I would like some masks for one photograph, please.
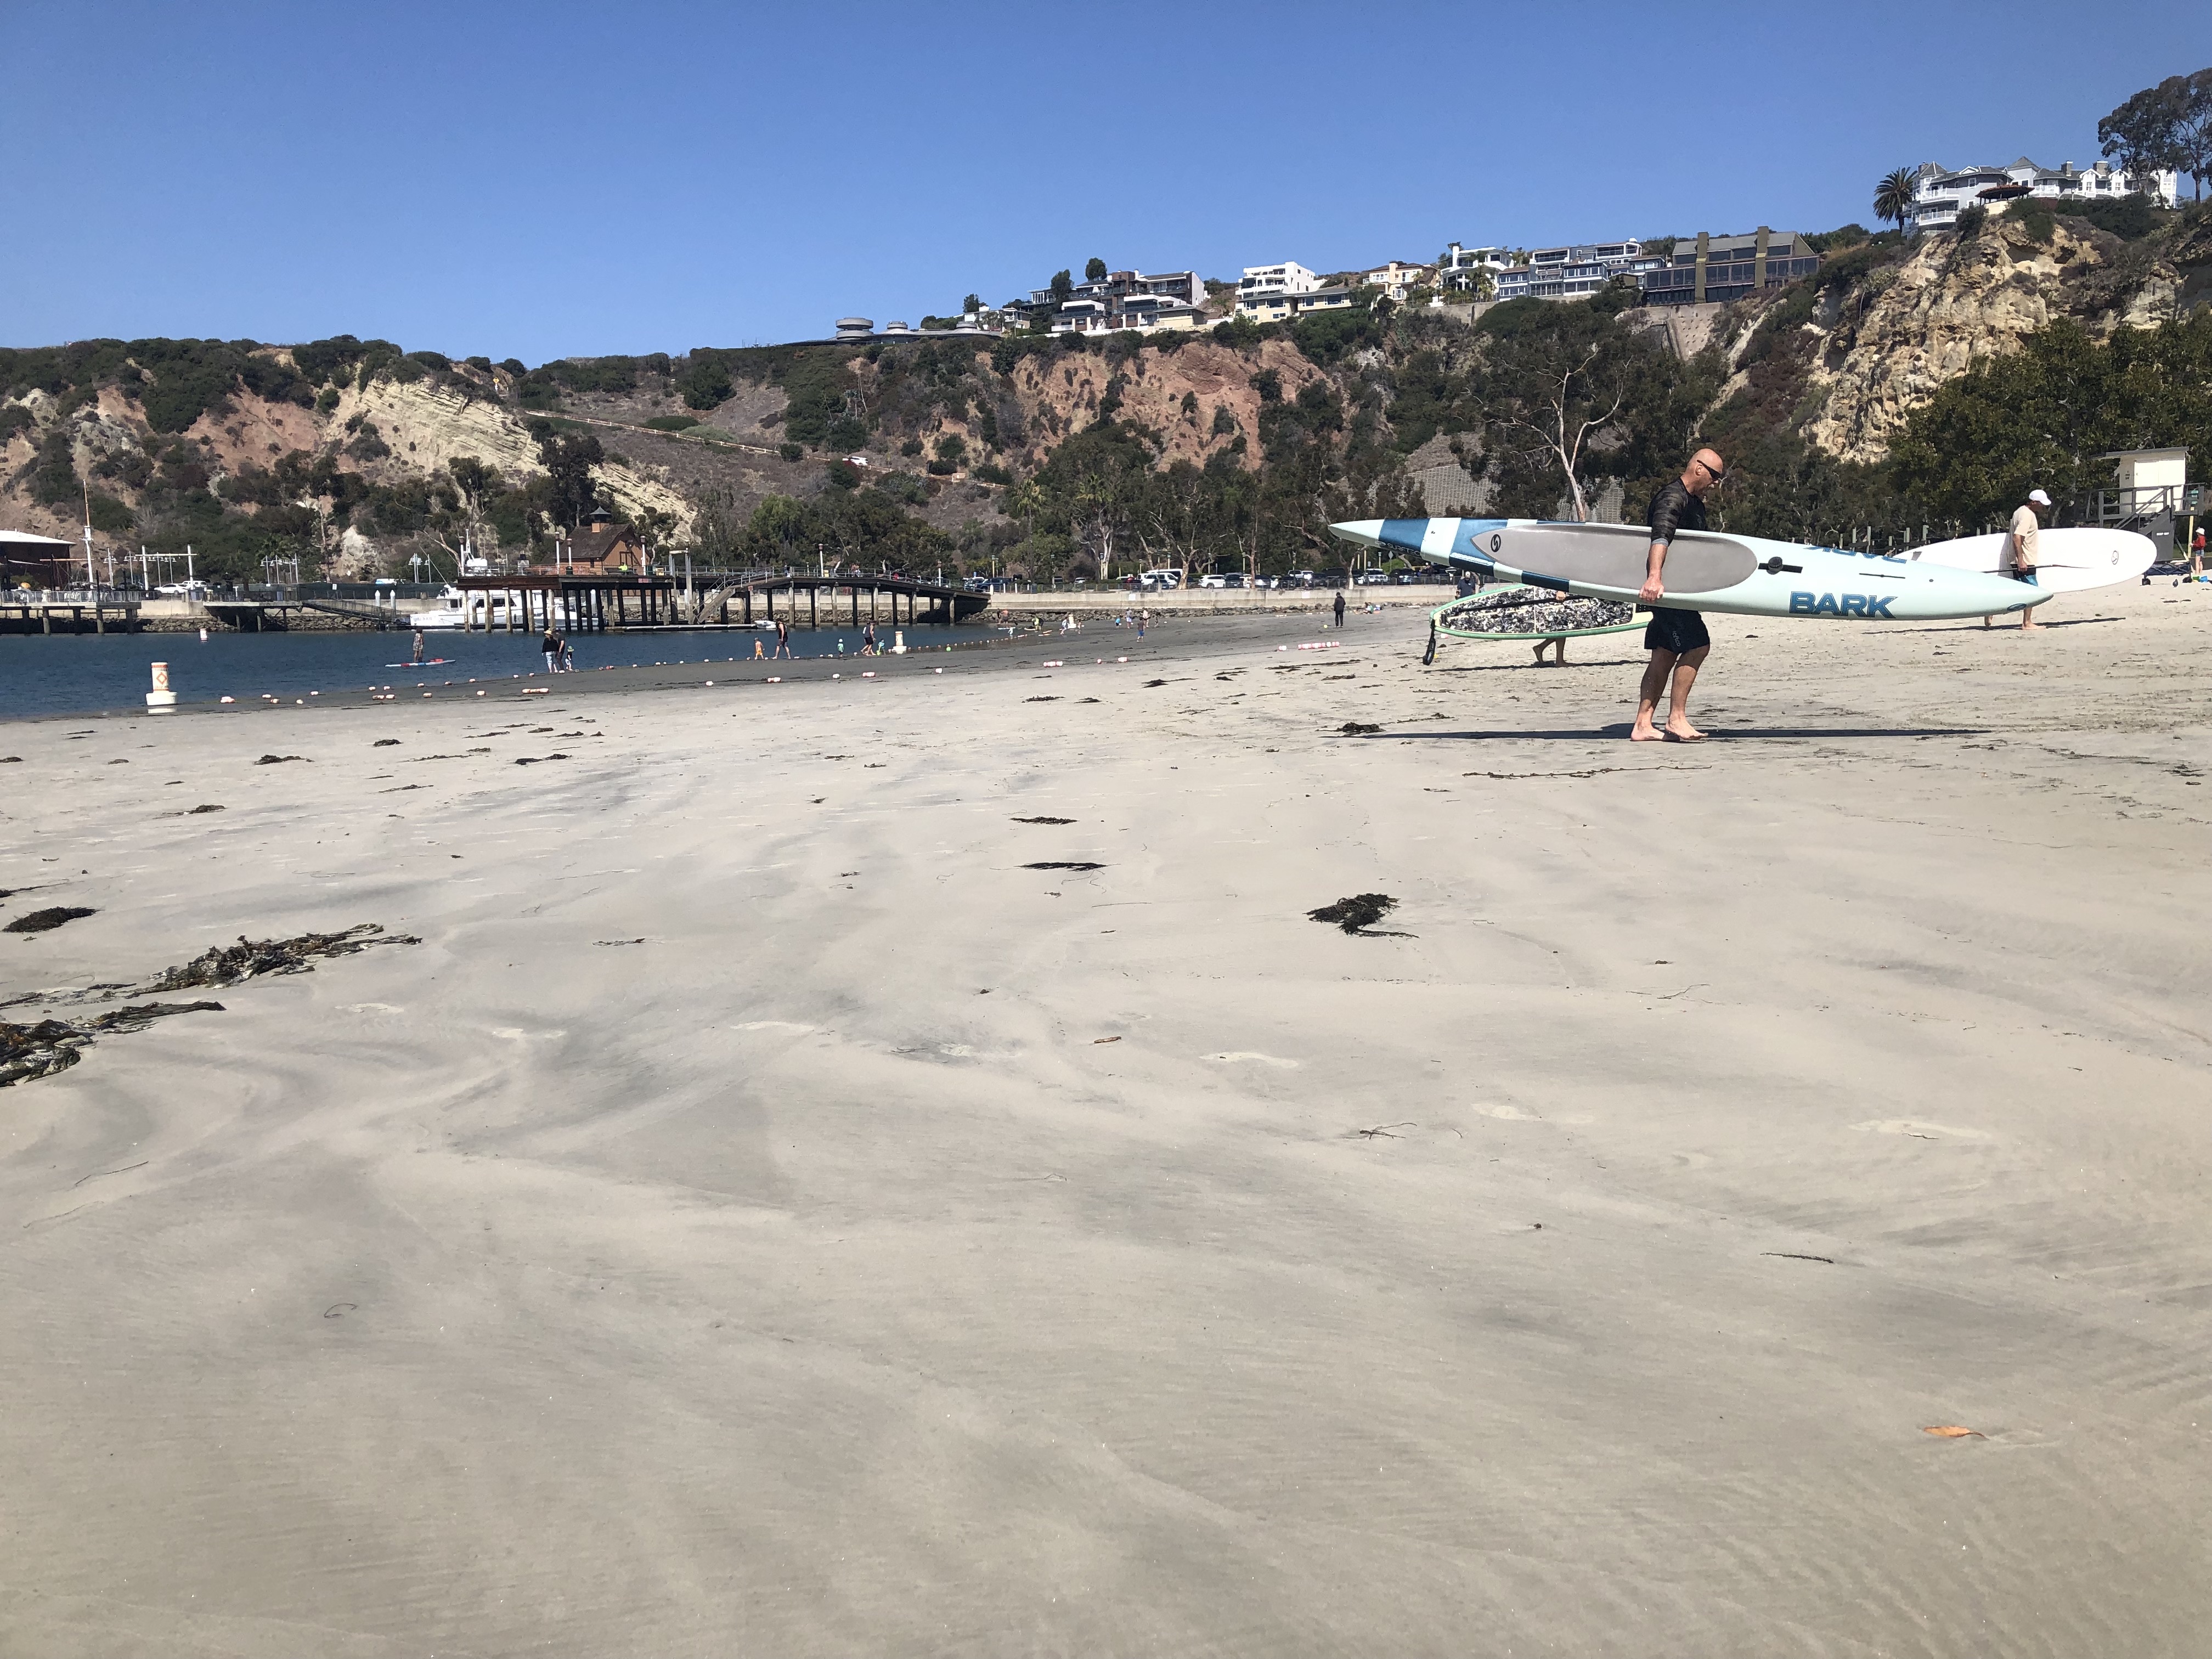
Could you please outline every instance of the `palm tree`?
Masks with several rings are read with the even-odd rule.
[[[1899,167],[1882,177],[1877,183],[1872,207],[1879,221],[1893,222],[1901,232],[1905,220],[1911,211],[1917,174],[1917,168]]]

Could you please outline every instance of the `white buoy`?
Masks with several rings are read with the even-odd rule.
[[[146,695],[146,701],[149,712],[159,713],[172,711],[177,702],[177,694],[169,687],[168,665],[166,662],[155,662],[151,665],[151,689]]]
[[[904,645],[902,631],[895,631],[893,646],[891,649],[893,654],[904,655],[908,648]]]

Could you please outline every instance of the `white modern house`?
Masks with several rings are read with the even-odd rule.
[[[1437,265],[1438,285],[1444,289],[1464,290],[1480,286],[1485,273],[1494,288],[1499,275],[1517,263],[1510,251],[1499,247],[1487,246],[1468,249],[1455,242],[1449,244]]]
[[[1247,300],[1315,292],[1324,286],[1319,275],[1295,262],[1285,262],[1267,266],[1245,268],[1237,292],[1240,310]]]
[[[2069,160],[2055,168],[2045,167],[2023,156],[2008,166],[1972,166],[1954,169],[1927,161],[1917,169],[1912,204],[1905,227],[1908,233],[1952,228],[1963,208],[1978,204],[2000,212],[2011,201],[2030,197],[2066,203],[2117,199],[2138,187],[2128,173],[2100,161],[2087,169],[2077,169]],[[2160,171],[2143,181],[2144,192],[2168,209],[2178,204],[2179,175],[2172,171]]]
[[[1003,310],[1011,319],[1026,323],[1041,315],[1049,317],[1052,333],[1099,333],[1168,328],[1193,329],[1204,325],[1204,283],[1194,270],[1158,275],[1123,270],[1073,285],[1064,303],[1048,288],[1033,290],[1029,300],[1010,300]]]

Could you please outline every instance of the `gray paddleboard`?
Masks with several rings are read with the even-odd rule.
[[[1513,526],[1480,538],[1482,550],[1498,562],[1528,574],[1633,591],[1640,587],[1645,578],[1650,533],[1644,526],[1539,523]],[[1708,593],[1734,586],[1752,575],[1757,562],[1750,548],[1718,532],[1679,532],[1669,547],[1662,577],[1668,593]]]

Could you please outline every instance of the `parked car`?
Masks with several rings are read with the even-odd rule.
[[[1359,574],[1356,579],[1356,585],[1367,586],[1387,585],[1392,580],[1388,573],[1381,571],[1366,571]]]
[[[1146,590],[1175,590],[1182,586],[1182,573],[1177,568],[1161,568],[1144,572],[1134,580],[1137,586]]]
[[[1207,573],[1201,575],[1199,585],[1201,589],[1224,589],[1228,585],[1228,578],[1224,573]]]

